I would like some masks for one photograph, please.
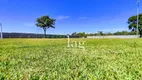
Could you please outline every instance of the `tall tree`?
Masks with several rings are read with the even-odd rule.
[[[128,24],[129,24],[128,28],[133,31],[136,31],[137,29],[137,15],[135,16],[131,16],[128,20]],[[139,14],[139,21],[138,30],[140,34],[140,37],[142,37],[142,14]]]
[[[98,31],[98,33],[101,37],[102,36],[104,35],[103,31]]]
[[[37,26],[43,29],[44,33],[44,38],[46,38],[46,30],[50,28],[55,28],[54,24],[55,26],[55,22],[56,20],[51,18],[48,16],[43,16],[39,18],[37,18],[36,23],[37,21],[36,26]]]
[[[78,34],[75,32],[71,34],[73,35],[71,36],[76,36]]]

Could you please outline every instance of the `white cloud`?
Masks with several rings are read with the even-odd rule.
[[[59,16],[55,19],[60,20],[67,19],[71,16]]]
[[[33,23],[24,23],[24,25],[30,27],[35,26],[35,24]]]
[[[128,31],[128,28],[114,28],[112,29],[104,29],[99,31],[109,32],[113,32],[122,31]]]
[[[123,31],[128,30],[128,28],[114,28],[113,31]]]
[[[87,19],[89,17],[79,17],[79,19]]]

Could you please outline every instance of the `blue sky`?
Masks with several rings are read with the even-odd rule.
[[[37,33],[43,33],[43,30],[35,26],[36,21],[36,17],[37,18],[44,15],[48,15],[53,18],[57,19],[55,27],[57,28],[53,29],[49,29],[47,30],[47,34],[66,34],[76,32],[81,32],[94,33],[98,31],[111,32],[119,31],[124,30],[128,30],[127,25],[128,27],[127,21],[128,17],[133,16],[131,15],[136,15],[136,0],[0,0],[0,21],[3,25],[3,31],[6,32],[18,32]],[[142,8],[141,5],[140,8]]]

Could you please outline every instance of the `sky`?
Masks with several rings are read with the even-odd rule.
[[[78,32],[95,33],[99,31],[108,32],[114,32],[118,31],[127,30],[128,32],[128,26],[127,21],[130,16],[136,15],[137,2],[136,1],[138,0],[0,0],[0,23],[2,23],[3,27],[3,32],[13,32],[32,33],[43,33],[43,30],[35,25],[36,23],[36,19],[42,16],[48,15],[52,18],[56,18],[55,27],[57,28],[53,29],[51,28],[47,30],[47,34],[70,34],[74,32]],[[140,12],[141,10],[141,5],[140,3]]]

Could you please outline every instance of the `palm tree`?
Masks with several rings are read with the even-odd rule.
[[[36,26],[37,26],[43,29],[44,31],[44,38],[46,38],[46,30],[50,28],[56,28],[54,27],[55,23],[56,20],[51,18],[48,16],[43,16],[39,18],[37,18],[36,23],[37,21]]]

